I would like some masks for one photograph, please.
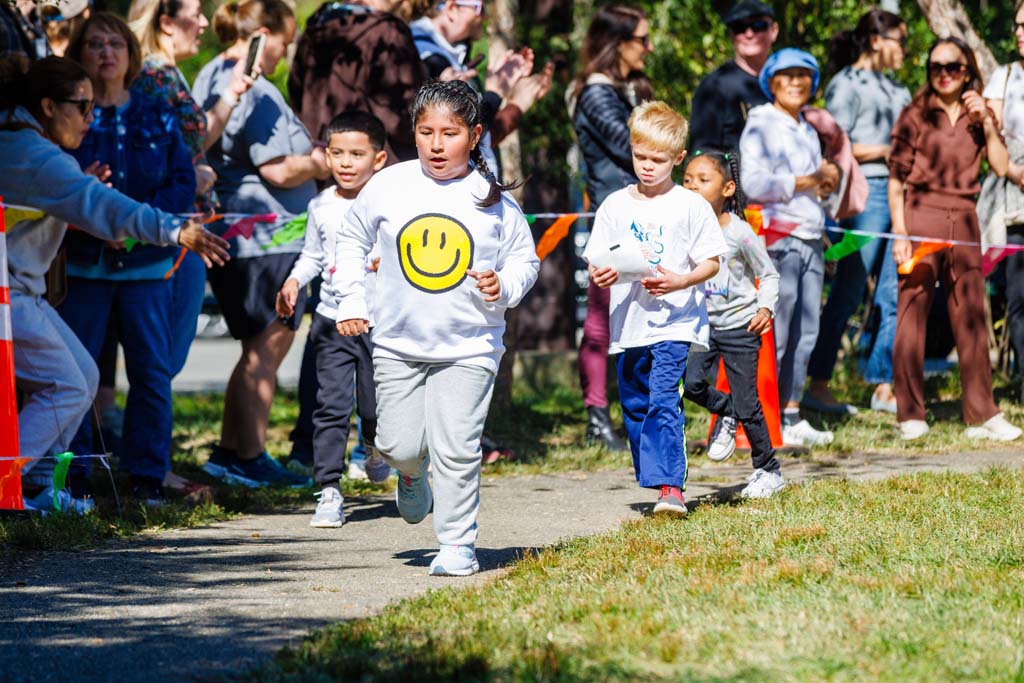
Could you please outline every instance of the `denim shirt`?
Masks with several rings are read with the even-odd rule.
[[[171,213],[186,213],[193,209],[196,181],[190,150],[183,140],[173,109],[157,99],[133,92],[128,103],[119,107],[97,108],[95,118],[81,146],[71,152],[83,169],[96,161],[109,165],[112,173],[107,182],[128,197]],[[157,279],[167,273],[178,251],[178,247],[159,247],[151,245],[136,245],[129,249],[112,249],[100,240],[79,232],[71,232],[68,237],[69,274],[86,277],[124,279]]]

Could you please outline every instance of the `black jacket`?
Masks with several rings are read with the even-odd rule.
[[[587,192],[594,207],[598,206],[611,193],[637,181],[634,174],[627,122],[633,107],[625,95],[612,85],[603,83],[592,83],[585,86],[579,95],[573,114],[573,122],[580,149],[586,165],[586,180]]]

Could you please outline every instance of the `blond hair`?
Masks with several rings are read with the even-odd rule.
[[[663,101],[647,101],[634,108],[628,120],[631,144],[648,146],[656,150],[678,155],[685,151],[688,132],[688,120]]]
[[[133,0],[127,16],[128,24],[141,46],[143,57],[155,54],[162,56],[169,61],[174,62],[174,55],[168,53],[160,41],[160,17],[166,14],[175,17],[181,4],[174,0],[168,3],[164,0]]]

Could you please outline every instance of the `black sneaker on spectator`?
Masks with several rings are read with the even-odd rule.
[[[208,462],[203,468],[207,473],[228,483],[254,488],[269,486],[280,486],[292,488],[301,488],[312,485],[311,478],[294,473],[264,451],[254,459],[242,460],[238,456],[218,447],[214,449]]]
[[[149,508],[156,508],[163,507],[167,502],[162,482],[162,480],[149,477],[133,475],[130,480],[130,486],[129,495],[131,499],[144,505]]]

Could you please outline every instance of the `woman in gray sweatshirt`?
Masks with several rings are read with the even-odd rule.
[[[16,385],[27,396],[19,415],[19,445],[21,457],[30,459],[24,468],[26,503],[53,506],[49,485],[53,462],[45,457],[64,451],[90,407],[99,381],[96,367],[90,355],[43,297],[46,292],[45,275],[57,253],[69,224],[102,239],[119,240],[129,237],[155,245],[182,245],[201,255],[208,265],[227,260],[227,244],[193,220],[185,220],[132,200],[102,183],[109,170],[94,164],[83,171],[76,160],[60,149],[80,146],[92,118],[93,99],[92,84],[83,68],[70,60],[50,56],[33,64],[18,87],[6,88],[0,99],[0,194],[3,198],[7,232],[7,265],[10,282]],[[58,495],[61,509],[86,512],[92,501],[77,501],[65,493]]]

